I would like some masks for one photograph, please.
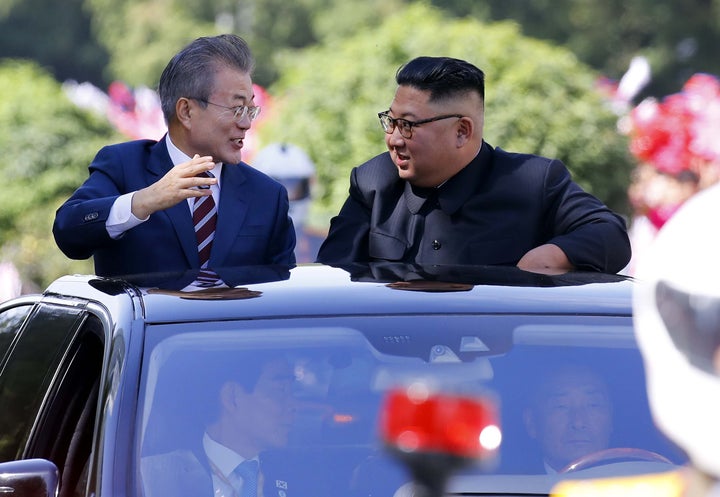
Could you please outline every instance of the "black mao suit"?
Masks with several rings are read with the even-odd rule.
[[[574,266],[583,269],[615,273],[625,267],[630,258],[631,250],[624,220],[574,182],[562,161],[526,154],[510,153],[483,142],[480,152],[469,165],[436,189],[416,189],[400,178],[388,152],[384,153],[353,169],[351,174],[349,196],[338,215],[332,219],[329,234],[318,252],[318,261],[331,264],[377,261],[397,261],[437,264],[515,265],[527,251],[542,244],[552,243],[560,247]]]

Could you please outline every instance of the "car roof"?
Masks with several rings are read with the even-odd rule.
[[[422,266],[402,264],[371,264],[334,267],[317,264],[303,264],[295,267],[273,266],[226,268],[218,271],[229,287],[192,292],[182,291],[197,273],[147,275],[124,278],[101,278],[93,276],[65,276],[47,287],[46,294],[88,296],[110,308],[113,300],[132,297],[140,303],[136,307],[146,323],[195,322],[199,321],[348,315],[508,314],[631,315],[632,279],[623,276],[586,272],[573,272],[556,275],[529,273],[513,267],[465,266]]]

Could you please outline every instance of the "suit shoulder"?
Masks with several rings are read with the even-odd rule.
[[[96,155],[95,161],[95,165],[98,165],[97,161],[103,162],[107,160],[112,162],[117,161],[132,165],[136,165],[144,162],[153,152],[153,148],[157,146],[159,142],[154,140],[144,139],[142,140],[136,140],[107,145],[100,149]]]
[[[362,188],[372,187],[374,189],[382,189],[382,187],[394,184],[398,181],[398,175],[396,167],[391,158],[389,152],[385,152],[374,157],[353,169],[353,173],[357,179],[358,185]]]
[[[158,144],[158,141],[149,139],[142,139],[138,140],[135,140],[117,143],[104,146],[102,150],[111,151],[121,153],[129,153],[135,151],[140,151],[147,150]]]
[[[494,148],[494,161],[499,164],[508,164],[517,167],[547,167],[554,162],[561,164],[563,163],[559,160],[533,154],[513,152],[506,151],[498,147]]]

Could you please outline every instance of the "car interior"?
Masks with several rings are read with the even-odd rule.
[[[266,454],[296,468],[311,468],[317,495],[328,495],[342,492],[353,496],[390,495],[411,477],[408,469],[386,451],[378,435],[378,417],[384,394],[392,387],[420,379],[438,389],[447,388],[472,395],[488,395],[498,402],[503,438],[498,457],[481,465],[469,464],[463,474],[488,475],[532,475],[545,473],[537,443],[528,435],[522,415],[538,376],[549,366],[565,362],[580,363],[596,370],[606,382],[613,406],[613,427],[610,446],[637,449],[659,455],[676,465],[684,462],[684,455],[655,430],[647,405],[641,359],[627,324],[600,322],[579,331],[571,325],[533,320],[505,326],[504,337],[488,339],[488,331],[475,334],[448,328],[428,339],[427,329],[417,332],[417,342],[411,332],[399,339],[397,333],[370,327],[362,331],[342,326],[274,328],[266,323],[255,323],[241,333],[229,323],[224,330],[195,332],[192,326],[154,333],[144,362],[138,437],[139,468],[143,459],[182,449],[197,450],[215,400],[208,382],[222,375],[233,355],[241,357],[249,350],[258,355],[282,352],[292,364],[295,376],[295,418],[286,447],[269,449]],[[154,478],[153,473],[141,469],[141,480]],[[401,355],[391,353],[402,347]]]

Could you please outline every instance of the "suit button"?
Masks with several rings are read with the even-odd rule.
[[[86,215],[85,214],[84,221],[91,221],[96,219],[99,217],[99,213],[97,212],[93,212]]]
[[[432,243],[432,247],[434,250],[438,250],[440,249],[442,245],[441,244],[438,240],[434,240]]]

